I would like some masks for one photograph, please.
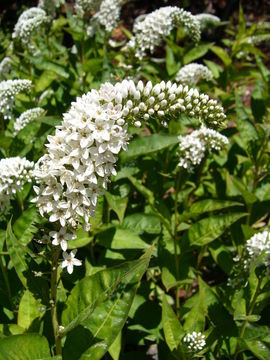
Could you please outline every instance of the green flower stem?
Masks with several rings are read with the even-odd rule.
[[[62,353],[61,338],[59,335],[59,325],[57,317],[57,288],[58,266],[58,261],[60,250],[58,247],[52,247],[52,262],[51,283],[51,316],[56,348],[56,355],[61,355]]]
[[[262,275],[258,280],[258,281],[254,295],[251,302],[247,316],[252,315],[255,306],[256,300],[257,298],[260,293],[261,289],[261,284],[263,279]],[[242,339],[244,336],[245,330],[248,323],[248,322],[247,318],[243,323],[243,324],[240,330],[239,339]],[[235,355],[234,359],[236,360],[239,352],[237,350],[238,346],[237,346]]]
[[[248,314],[248,316],[252,314],[255,306],[256,300],[259,294],[260,294],[261,288],[261,284],[263,279],[262,275],[258,280],[257,286],[249,309],[247,316]],[[245,320],[240,331],[239,337],[240,339],[243,338],[247,324],[248,324],[248,320]]]
[[[179,295],[179,287],[178,283],[179,279],[179,264],[178,257],[177,240],[178,216],[178,205],[177,207],[178,194],[180,190],[181,171],[178,171],[176,179],[175,188],[175,192],[174,211],[175,219],[174,234],[173,238],[174,244],[174,250],[175,264],[177,281],[175,298],[176,306],[176,311],[179,318],[179,310],[180,306]]]

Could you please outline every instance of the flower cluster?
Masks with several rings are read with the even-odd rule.
[[[55,17],[57,8],[61,7],[60,6],[63,2],[63,0],[40,0],[39,3],[38,7],[44,10],[47,14],[49,16],[52,18],[54,18]]]
[[[228,139],[213,129],[209,129],[203,126],[199,130],[195,130],[189,135],[183,136],[179,136],[180,157],[179,166],[191,171],[193,170],[194,166],[199,165],[205,156],[207,151],[211,153],[212,150],[216,150],[218,151],[225,147],[228,143]]]
[[[29,161],[26,158],[15,157],[11,158],[0,159],[0,211],[3,213],[7,213],[9,206],[10,202],[14,197],[17,192],[21,191],[25,183],[31,180],[31,171],[34,167],[34,163]]]
[[[79,16],[86,18],[87,21],[90,13],[95,12],[94,16],[91,19],[90,25],[87,28],[87,32],[88,36],[92,36],[95,32],[97,30],[97,26],[101,26],[105,28],[105,31],[110,33],[117,25],[119,21],[120,17],[121,6],[122,0],[89,0],[77,0],[75,6],[76,11]]]
[[[89,230],[89,218],[94,216],[98,196],[107,185],[112,174],[116,175],[115,166],[120,150],[126,149],[129,138],[127,125],[130,123],[140,128],[142,119],[146,121],[153,116],[157,116],[163,119],[165,115],[169,116],[175,113],[185,113],[192,116],[197,116],[215,126],[222,122],[225,117],[222,107],[213,100],[193,89],[164,81],[154,86],[149,81],[145,86],[141,80],[136,84],[131,80],[125,80],[114,85],[107,83],[103,84],[99,90],[93,90],[79,98],[73,103],[69,112],[64,114],[62,124],[57,127],[55,136],[48,136],[48,153],[43,156],[36,165],[34,175],[40,186],[34,188],[37,195],[35,201],[42,216],[48,214],[50,222],[59,222],[61,228],[75,229],[79,223],[83,223],[85,229]],[[67,246],[63,240],[68,241],[73,234],[72,229],[66,237],[66,230],[62,230],[61,235],[52,234],[54,244],[60,244],[64,250]]]
[[[11,112],[14,104],[15,96],[20,93],[25,91],[29,92],[31,88],[31,84],[32,84],[30,80],[22,80],[19,79],[15,80],[10,80],[2,81],[0,84],[0,113],[2,113],[5,120],[7,120],[11,118]]]
[[[257,265],[263,265],[267,267],[270,265],[270,234],[268,230],[265,230],[264,232],[258,233],[254,235],[248,240],[246,244],[246,248],[248,255],[249,259],[246,264],[246,265],[250,266]]]
[[[211,71],[206,66],[199,64],[195,63],[191,63],[187,65],[180,69],[176,75],[176,81],[179,82],[191,85],[195,85],[196,84],[202,79],[208,81],[214,80],[213,79],[213,75]]]
[[[2,77],[7,74],[10,70],[11,64],[12,62],[10,58],[8,57],[4,57],[2,61],[0,63],[0,76]]]
[[[98,11],[100,5],[102,0],[76,0],[75,7],[75,9],[78,15],[83,16],[90,14],[91,11]]]
[[[107,32],[111,32],[117,25],[119,21],[120,17],[121,5],[122,0],[103,0],[101,4],[98,12],[94,15],[93,19],[96,19],[97,23],[103,26]]]
[[[188,34],[194,42],[198,42],[200,38],[200,26],[198,21],[191,13],[177,7],[168,6],[159,9],[147,15],[140,21],[135,21],[133,31],[135,34],[127,44],[126,48],[135,51],[135,56],[140,59],[144,57],[147,51],[154,52],[155,47],[161,45],[164,38],[170,34],[174,27],[178,27],[183,26]]]
[[[202,14],[195,15],[195,17],[199,22],[201,30],[203,30],[209,27],[213,26],[217,26],[221,22],[220,18],[214,15],[206,13],[202,13]]]
[[[187,344],[188,349],[194,352],[196,352],[200,351],[204,348],[206,344],[205,339],[205,335],[204,335],[200,332],[196,333],[198,332],[193,331],[192,333],[189,333],[184,337],[183,342]]]
[[[33,108],[26,111],[21,114],[16,120],[14,124],[14,133],[15,135],[21,130],[29,123],[35,119],[45,114],[45,110],[41,108],[37,107],[38,108]]]
[[[22,45],[26,45],[29,46],[29,43],[32,36],[32,33],[36,31],[43,25],[49,21],[49,17],[48,19],[46,12],[42,9],[37,7],[32,7],[21,14],[15,26],[12,36],[14,39],[18,39],[22,44]]]

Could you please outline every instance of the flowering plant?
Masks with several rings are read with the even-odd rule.
[[[197,14],[192,3],[184,8],[167,5],[160,8],[153,2],[78,0],[73,3],[62,0],[40,0],[31,8],[18,8],[12,30],[8,31],[12,20],[0,32],[0,355],[0,359],[95,359],[206,359],[270,359],[268,315],[270,309],[269,296],[269,203],[270,199],[269,96],[270,73],[264,64],[262,41],[269,39],[268,23],[247,24],[240,5],[238,26],[225,20],[226,12],[217,12]]]

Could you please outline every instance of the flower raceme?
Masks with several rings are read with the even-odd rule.
[[[15,98],[16,95],[22,92],[28,92],[30,91],[32,82],[29,80],[25,80],[17,79],[15,80],[10,80],[2,81],[0,84],[0,112],[3,116],[5,120],[7,120],[11,119],[12,109],[14,104]]]
[[[195,15],[195,17],[199,22],[201,30],[207,29],[210,26],[215,26],[219,25],[221,21],[220,18],[214,15],[206,13],[203,13]]]
[[[186,65],[179,70],[175,78],[177,82],[179,82],[190,85],[195,85],[201,80],[211,81],[214,77],[212,72],[209,69],[209,68],[203,65],[195,63],[191,63],[187,65]]]
[[[37,107],[39,108],[34,108],[27,110],[20,115],[16,120],[14,124],[14,133],[15,135],[21,130],[29,123],[35,119],[45,114],[45,110],[41,108]]]
[[[76,11],[79,16],[86,18],[85,21],[90,20],[90,24],[87,28],[87,32],[88,36],[92,36],[94,33],[98,25],[102,26],[106,32],[110,33],[117,25],[120,19],[121,6],[122,0],[89,0],[77,0],[75,6]],[[94,16],[91,17],[91,19],[87,19],[87,18],[91,12],[95,12]]]
[[[229,143],[227,138],[216,131],[212,129],[209,129],[203,126],[198,130],[194,130],[191,134],[184,136],[179,136],[180,158],[179,166],[184,168],[192,172],[195,166],[200,164],[202,160],[205,156],[207,151],[211,153],[214,150],[219,151],[225,147]]]
[[[126,150],[129,138],[128,131],[128,123],[140,128],[142,121],[146,121],[154,117],[158,117],[163,121],[171,116],[184,113],[190,116],[195,116],[214,127],[223,124],[225,117],[223,109],[215,100],[210,100],[208,96],[186,86],[162,82],[153,86],[150,81],[146,85],[140,80],[137,85],[131,80],[125,80],[114,85],[107,83],[103,84],[99,90],[93,90],[79,98],[73,103],[68,113],[64,114],[62,124],[57,126],[55,136],[48,136],[47,152],[36,165],[34,172],[35,177],[39,186],[33,187],[37,195],[35,201],[42,216],[48,215],[50,222],[59,222],[61,227],[76,228],[79,223],[83,223],[85,229],[89,230],[89,218],[94,216],[98,196],[106,187],[111,175],[116,175],[115,167],[120,149]],[[67,246],[54,237],[54,242],[61,245],[63,250]]]
[[[142,20],[138,19],[134,24],[133,31],[135,34],[127,44],[126,48],[135,51],[135,56],[140,59],[144,57],[147,51],[154,52],[155,47],[161,45],[164,38],[168,36],[174,28],[182,26],[186,31],[188,35],[196,44],[200,39],[200,25],[198,20],[191,13],[177,7],[167,6],[168,7],[163,7],[151,13],[144,16]]]
[[[4,214],[8,212],[9,205],[11,200],[15,197],[16,193],[22,190],[25,183],[31,180],[31,171],[34,167],[34,163],[29,161],[25,158],[15,157],[10,158],[5,158],[0,160],[0,211]]]
[[[12,35],[13,39],[18,39],[21,43],[21,44],[25,46],[29,46],[29,43],[31,39],[33,33],[39,29],[42,25],[46,24],[49,20],[49,18],[44,10],[40,8],[36,7],[32,7],[21,14],[14,28],[13,34]]]

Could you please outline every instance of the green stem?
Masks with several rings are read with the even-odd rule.
[[[251,303],[250,306],[249,310],[247,314],[248,316],[252,314],[255,306],[256,300],[259,294],[261,289],[261,285],[263,278],[264,277],[260,277],[258,280],[257,286]],[[245,330],[248,323],[248,320],[245,320],[240,331],[239,338],[241,339],[244,335]]]
[[[263,277],[260,277],[258,280],[258,281],[254,295],[251,302],[249,310],[247,314],[247,316],[251,315],[253,312],[255,306],[256,300],[261,290],[261,282],[262,284]],[[243,324],[240,330],[239,339],[242,339],[244,335],[248,323],[248,319],[246,319]],[[238,356],[238,352],[236,348],[236,351],[234,359],[236,360]]]
[[[8,277],[8,273],[6,268],[3,263],[2,256],[0,256],[0,266],[2,273],[6,288],[7,288],[7,292],[9,301],[12,309],[14,308],[13,302],[12,299],[11,291],[9,282]]]
[[[177,239],[178,219],[178,207],[177,205],[178,195],[180,188],[180,184],[181,174],[179,170],[176,178],[175,191],[174,211],[175,219],[174,234],[173,238],[174,244],[174,256],[175,260],[176,276],[177,280],[176,291],[175,299],[176,303],[176,311],[179,317],[180,300],[179,302],[179,287],[178,283],[179,279],[179,263],[178,258],[177,243]]]
[[[57,287],[58,265],[58,261],[60,249],[57,248],[59,247],[53,247],[52,250],[52,262],[51,283],[51,316],[54,335],[56,348],[56,355],[61,355],[62,353],[61,339],[59,335],[59,325],[57,317]]]

